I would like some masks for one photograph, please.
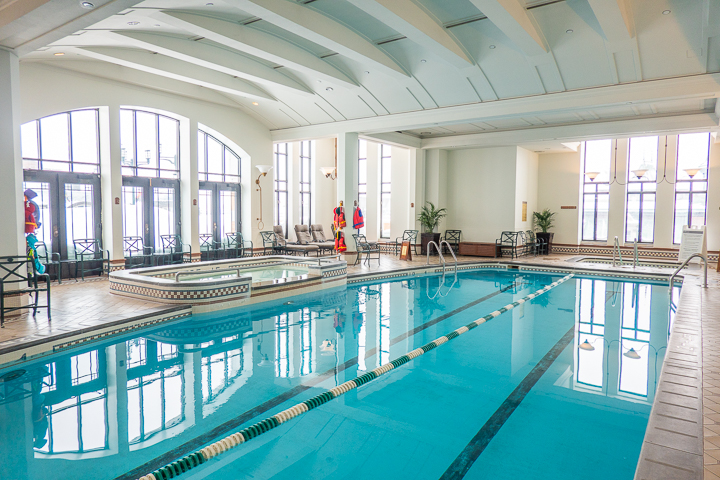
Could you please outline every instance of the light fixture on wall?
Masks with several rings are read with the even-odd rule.
[[[264,228],[264,223],[262,220],[263,216],[262,211],[262,189],[260,183],[260,178],[267,175],[267,174],[273,167],[269,165],[257,165],[256,168],[260,171],[260,175],[257,177],[256,182],[258,189],[260,193],[260,204],[259,202],[260,210],[260,215],[258,219],[258,228],[260,229]]]
[[[333,180],[337,179],[337,139],[335,139],[335,167],[324,166],[326,167],[320,167],[321,173],[327,178]]]
[[[644,177],[648,170],[646,169],[636,169],[638,170],[633,170],[632,172],[638,179],[642,179],[642,177]]]
[[[692,180],[696,174],[697,175],[702,169],[700,168],[687,168],[683,170]]]
[[[585,172],[586,177],[592,182],[600,175],[600,172]]]

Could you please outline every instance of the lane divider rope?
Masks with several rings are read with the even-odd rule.
[[[572,278],[574,274],[570,274],[539,290],[486,315],[398,358],[362,375],[265,419],[238,432],[230,435],[138,479],[139,480],[168,480],[176,477],[187,471],[200,465],[213,458],[274,428],[329,401],[363,385],[425,353],[528,301],[533,299]]]

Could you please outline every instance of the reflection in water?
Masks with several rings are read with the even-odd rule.
[[[625,283],[622,287],[621,350],[628,351],[632,348],[637,352],[641,351],[650,344],[651,300],[652,294],[650,285],[644,285]],[[635,359],[622,355],[620,359],[620,391],[639,395],[646,396],[648,391],[648,371],[649,365],[647,354],[639,359]]]
[[[377,340],[379,355],[376,356],[376,364],[378,367],[390,361],[390,300],[390,289],[391,285],[388,282],[376,287],[380,293],[378,300],[377,312],[378,324],[378,340]]]
[[[603,344],[599,340],[603,339],[605,332],[606,281],[583,279],[577,281],[576,294],[576,317],[579,325],[578,329],[579,333],[577,337],[578,344],[587,341],[591,344]],[[601,388],[603,384],[603,362],[604,348],[596,348],[592,351],[579,349],[577,364],[577,382]]]

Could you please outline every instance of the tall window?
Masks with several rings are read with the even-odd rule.
[[[228,182],[229,183],[240,183],[240,168],[241,159],[232,149],[213,136],[201,130],[198,130],[198,172],[200,181]]]
[[[274,146],[274,160],[275,180],[274,184],[275,204],[275,225],[283,226],[283,232],[287,238],[288,232],[288,153],[289,143],[276,143]]]
[[[631,138],[629,145],[629,164],[627,182],[626,228],[625,241],[630,242],[635,241],[652,243],[654,238],[654,220],[656,200],[656,188],[658,141],[658,136]]]
[[[364,215],[366,215],[367,193],[367,141],[360,138],[359,142],[358,175],[358,203]],[[360,229],[360,234],[365,234],[366,230],[365,227]]]
[[[380,144],[380,166],[381,174],[380,203],[381,221],[380,238],[390,238],[391,216],[391,145]]]
[[[93,109],[66,112],[46,117],[26,123],[21,126],[21,139],[23,162],[23,168],[27,170],[36,170],[98,174],[100,170],[98,110]]]
[[[583,212],[582,241],[606,241],[608,236],[609,185],[612,140],[585,141],[584,156]]]
[[[198,128],[198,174],[200,182],[198,196],[199,233],[201,245],[226,244],[240,229],[240,201],[241,157],[234,149],[217,138],[222,136],[218,133],[212,133]]]
[[[312,157],[314,145],[314,141],[302,141],[300,144],[300,224],[307,225],[311,225],[311,184],[312,162]]]
[[[121,156],[122,174],[128,176],[171,178],[175,179],[179,178],[179,121],[170,117],[146,111],[121,109],[120,113],[121,129]]]
[[[39,240],[45,243],[48,252],[60,254],[61,258],[73,258],[75,240],[95,239],[101,236],[99,191],[100,187],[100,165],[98,112],[95,108],[60,113],[26,123],[21,126],[21,139],[24,173],[24,190],[32,190],[36,195],[32,200],[38,205],[40,226],[35,233]]]
[[[706,219],[708,180],[709,148],[710,134],[706,133],[684,134],[678,135],[677,160],[675,195],[675,207],[673,243],[681,243],[682,230],[684,225],[693,226],[705,225]]]

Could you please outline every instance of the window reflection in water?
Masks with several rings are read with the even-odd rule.
[[[605,347],[603,340],[605,329],[605,307],[607,282],[599,280],[581,279],[577,283],[577,291],[576,298],[577,303],[576,314],[578,318],[578,339],[579,345],[586,340],[596,348],[592,351],[578,349],[577,382],[602,388],[603,384],[603,362]]]
[[[383,283],[380,287],[380,293],[378,301],[377,313],[378,321],[378,347],[377,366],[389,362],[390,354],[389,350],[390,348],[390,283]]]
[[[202,358],[202,389],[203,403],[207,404],[213,400],[225,390],[232,382],[232,380],[239,376],[242,372],[243,366],[243,353],[242,348],[238,348],[207,356]]]
[[[315,340],[315,336],[314,327],[311,314],[309,308],[305,308],[301,311],[300,330],[300,349],[301,353],[300,366],[300,375],[302,376],[310,374],[314,371],[313,367],[312,346]]]
[[[290,360],[291,362],[290,354],[292,346],[289,333],[289,321],[287,312],[276,317],[275,321],[276,339],[275,365],[276,373],[276,377],[286,378],[290,377],[291,371]]]
[[[622,308],[621,353],[627,352],[632,348],[636,351],[649,350],[651,307],[652,292],[650,285],[645,285],[626,283],[622,285]],[[620,391],[638,395],[647,396],[648,386],[649,351],[638,359],[629,358],[624,355],[620,355]]]
[[[80,453],[108,449],[107,404],[106,371],[104,357],[98,354],[98,350],[93,350],[48,364],[42,367],[43,378],[33,385],[33,407],[32,411],[33,431],[33,445],[36,452],[47,454]]]
[[[361,371],[366,371],[367,369],[365,360],[367,336],[366,327],[366,304],[368,296],[367,295],[367,287],[363,287],[358,292],[358,311],[360,318],[359,320],[360,324],[358,330],[357,340],[358,344],[358,369]]]
[[[182,360],[176,346],[140,338],[126,342],[127,359],[128,433],[128,439],[131,445],[147,440],[159,432],[180,423],[184,419],[183,406],[183,396],[184,384]]]

